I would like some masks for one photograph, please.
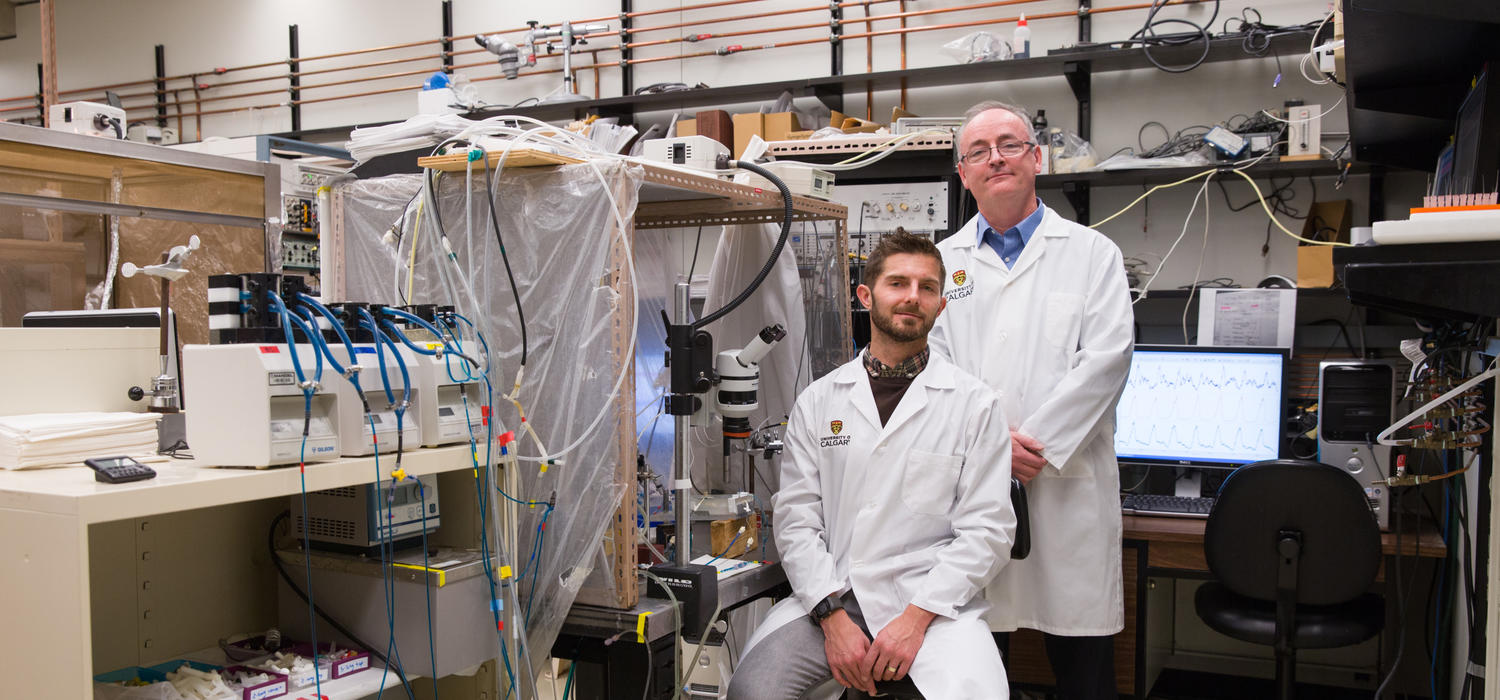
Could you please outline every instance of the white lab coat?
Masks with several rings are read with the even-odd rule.
[[[991,247],[978,244],[975,219],[939,244],[946,267],[945,294],[949,302],[929,338],[933,349],[996,389],[1012,428],[1041,442],[1049,464],[1027,485],[1033,549],[1027,559],[1008,565],[986,590],[993,607],[988,618],[993,630],[1035,629],[1062,636],[1100,636],[1118,633],[1124,627],[1118,468],[1113,448],[1114,410],[1128,373],[1133,343],[1133,313],[1119,247],[1100,233],[1064,219],[1049,208],[1013,267],[1008,269]]]
[[[746,649],[783,624],[811,624],[806,614],[828,595],[854,589],[871,635],[876,635],[911,603],[936,614],[909,674],[925,696],[934,698],[1007,697],[1005,673],[982,616],[988,605],[981,592],[997,570],[1008,561],[1016,522],[1009,498],[1010,452],[1007,424],[994,391],[934,354],[882,428],[866,371],[858,358],[813,383],[798,399],[789,418],[779,491],[774,500],[776,542],[794,595],[774,606]]]

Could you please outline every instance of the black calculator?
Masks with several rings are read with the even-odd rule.
[[[108,483],[123,483],[153,478],[157,475],[154,470],[140,463],[128,456],[111,457],[86,459],[85,464],[95,470],[95,477],[96,481]]]

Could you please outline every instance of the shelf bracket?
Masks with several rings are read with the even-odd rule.
[[[1090,184],[1085,181],[1067,181],[1062,184],[1062,192],[1074,210],[1076,222],[1086,226],[1090,224]]]
[[[834,77],[843,75],[843,48],[842,41],[843,27],[842,23],[843,15],[841,4],[832,0],[829,4],[830,16],[830,75]],[[868,4],[865,9],[868,11]]]
[[[289,25],[289,46],[288,73],[290,100],[291,122],[291,132],[294,138],[300,138],[302,129],[301,127],[302,119],[300,100],[301,96],[299,71],[300,73],[299,48],[299,29],[297,24]]]
[[[1064,64],[1063,73],[1077,101],[1078,108],[1077,131],[1080,137],[1086,141],[1091,140],[1091,80],[1092,66],[1090,62],[1084,61],[1069,61]]]
[[[621,0],[619,33],[621,48],[620,64],[622,87],[622,95],[629,96],[634,94],[634,73],[631,61],[633,57],[633,50],[628,46],[632,38],[631,14],[634,10],[632,0]],[[633,118],[633,110],[630,111]]]
[[[166,84],[164,49],[164,44],[157,44],[154,48],[155,67],[156,107],[156,122],[159,127],[167,127]]]
[[[453,19],[452,0],[444,0],[441,4],[441,21],[443,34],[440,44],[442,54],[441,61],[444,73],[452,75],[454,62],[453,55]]]

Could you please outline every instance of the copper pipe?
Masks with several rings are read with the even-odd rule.
[[[863,18],[842,19],[839,24],[846,24],[865,23],[868,27],[871,22],[889,19],[901,19],[912,17],[966,11],[1040,2],[1042,0],[998,0],[991,2],[967,5],[953,6],[906,12],[902,12]],[[1077,11],[1065,14],[1076,17]],[[1101,12],[1103,8],[1096,8],[1091,12]]]
[[[329,73],[370,68],[424,60],[441,59],[443,52],[439,52],[435,55],[426,55],[380,61],[319,70],[294,72],[289,74],[300,77],[304,77]]]
[[[668,13],[735,5],[761,1],[762,0],[727,0],[719,2],[706,3],[695,5],[681,6],[674,8],[665,8],[661,9],[626,13],[626,17],[633,18]],[[608,19],[615,19],[619,16],[612,16],[588,21],[600,21]]]
[[[196,101],[201,103],[233,100],[270,95],[283,94],[288,92],[287,88],[280,89],[225,95],[219,95],[202,98]],[[154,110],[156,106],[154,103],[149,105],[144,105],[125,107],[127,113],[133,111]],[[171,106],[179,104],[174,102],[168,102],[164,105]]]
[[[201,111],[201,103],[199,100],[201,96],[196,78],[193,82],[195,109]],[[202,141],[202,120],[201,116],[195,116],[195,123],[196,141]],[[181,130],[179,130],[179,139],[181,136]]]
[[[279,108],[289,106],[285,103],[273,103],[215,110],[191,112],[183,112],[182,117],[199,117],[220,114],[242,112],[249,110],[253,110]]]
[[[575,55],[585,53],[595,54],[602,51],[609,51],[621,49],[621,45],[609,45],[596,48],[576,49],[573,52]],[[476,54],[483,54],[490,55],[488,51],[484,49],[469,50],[446,52],[440,52],[439,57],[444,55],[454,57]],[[538,59],[561,59],[561,53],[548,54],[544,53],[537,56]]]
[[[799,14],[813,12],[828,11],[827,5],[813,7],[782,10],[769,12],[717,18],[706,20],[685,22],[641,28],[633,28],[629,31],[632,36],[643,33],[687,27],[738,21],[750,19],[757,19],[794,14]]]
[[[900,34],[900,62],[899,69],[903,71],[907,69],[907,34]],[[904,76],[900,82],[900,100],[899,107],[903,110],[907,110],[907,80]],[[898,0],[898,12],[903,13],[906,11],[906,0]],[[908,27],[905,15],[900,18],[900,27],[904,29]]]
[[[441,43],[442,39],[425,40],[401,44],[353,50],[308,57],[299,57],[298,61],[303,62],[371,53],[425,46]]]
[[[824,28],[828,26],[826,22],[787,26],[710,34],[708,39],[719,39],[762,34],[792,31],[809,29]],[[622,46],[633,49],[667,44],[688,42],[686,37],[642,42],[632,42]],[[821,40],[827,42],[827,37]]]
[[[87,92],[108,90],[121,87],[127,87],[139,85],[147,85],[152,84],[156,81],[152,79],[150,80],[136,81],[95,87],[66,90],[59,91],[59,95],[67,95]],[[28,98],[34,99],[34,95]]]
[[[894,2],[898,0],[846,0],[848,1],[838,3],[837,5],[840,9],[862,5],[868,7],[869,5],[880,4],[887,2]]]
[[[873,83],[866,81],[866,121],[873,121]],[[866,37],[866,57],[867,73],[873,73],[873,37]],[[871,16],[870,6],[867,3],[864,8],[866,18]]]
[[[869,36],[881,36],[946,29],[1013,23],[1020,17],[1004,17],[975,21],[941,24],[897,29],[874,31],[844,35],[844,40]],[[1092,9],[1091,14],[1151,8],[1153,3],[1139,3],[1135,4]],[[1028,16],[1028,20],[1036,20],[1078,16],[1076,10],[1036,14]],[[1167,0],[1167,4],[1196,4],[1208,0]],[[1032,2],[1037,0],[1005,0],[1005,3]]]
[[[560,67],[555,69],[551,69],[532,71],[521,73],[519,77],[524,77],[536,75],[540,75],[563,72]],[[502,79],[506,78],[503,74],[495,74],[497,75],[484,76],[469,79],[471,83]],[[618,66],[618,62],[598,64],[603,67]],[[578,66],[574,70],[581,70],[594,66]]]
[[[219,75],[230,72],[272,67],[284,67],[289,63],[288,59],[234,67],[213,69],[212,74]],[[155,83],[154,79],[120,84],[116,86],[107,86],[81,89],[73,92],[108,89],[112,87]],[[162,79],[164,81],[172,81],[192,78],[195,75],[202,75],[202,72],[197,74],[187,74],[175,76],[169,76]]]
[[[320,98],[304,99],[289,102],[288,104],[304,105],[338,100],[372,96],[402,92],[407,92],[420,89],[421,84],[393,88],[340,95]]]

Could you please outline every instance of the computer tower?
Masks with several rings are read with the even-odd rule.
[[[1389,530],[1391,501],[1388,485],[1373,483],[1391,473],[1391,448],[1374,443],[1376,436],[1395,419],[1395,366],[1392,362],[1375,360],[1321,361],[1319,368],[1318,439],[1320,461],[1343,469],[1359,482],[1366,492],[1372,510],[1382,530]]]

